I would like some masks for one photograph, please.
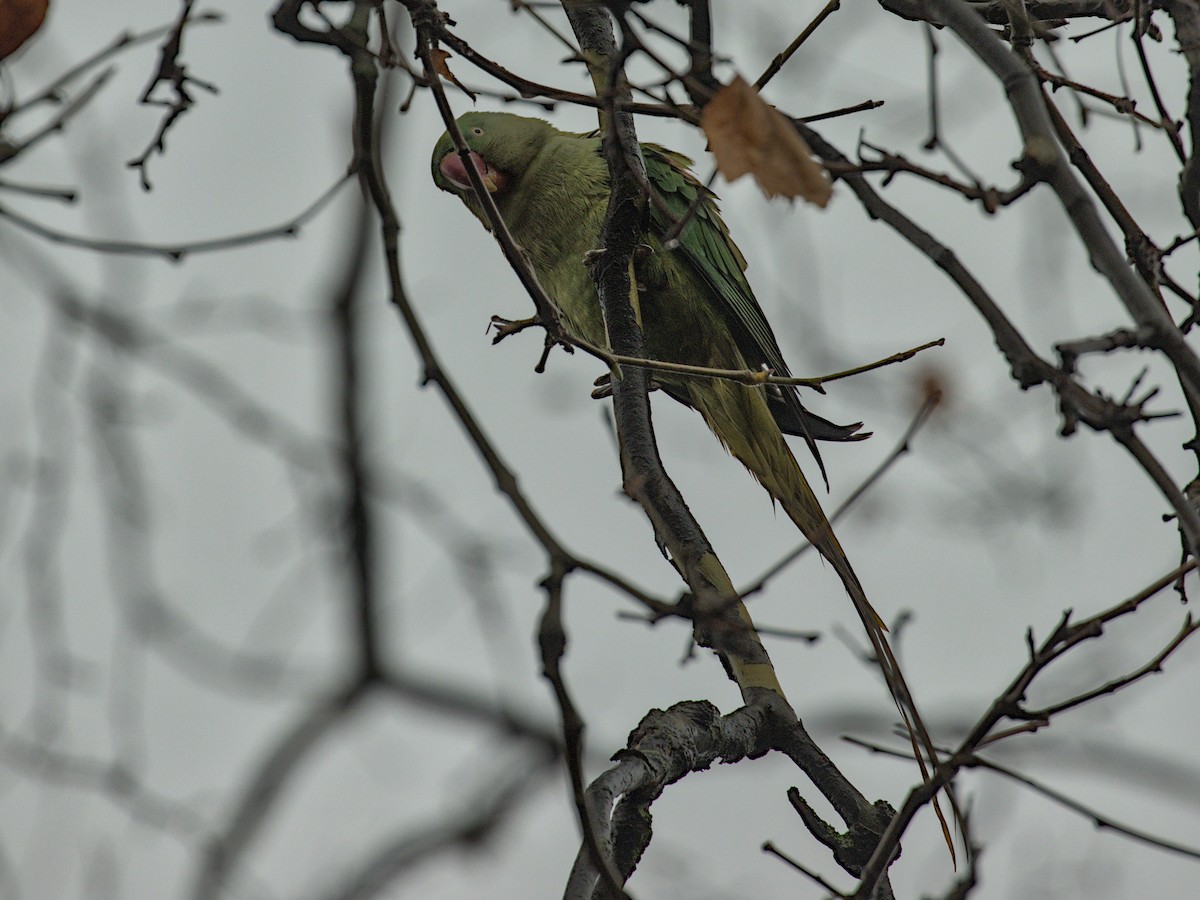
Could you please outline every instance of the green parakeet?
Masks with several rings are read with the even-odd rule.
[[[652,144],[642,144],[647,176],[660,201],[651,204],[647,241],[652,251],[636,265],[639,313],[648,358],[728,370],[769,368],[778,375],[789,374],[775,337],[745,277],[746,261],[730,238],[710,192],[694,178],[687,158]],[[583,256],[597,247],[609,195],[609,175],[598,137],[560,132],[545,121],[505,113],[469,112],[457,119],[474,165],[519,245],[526,251],[541,284],[555,301],[571,334],[595,345],[608,346],[602,310]],[[816,453],[815,440],[859,440],[858,425],[838,426],[804,410],[793,387],[749,386],[732,381],[655,371],[653,379],[669,396],[696,409],[724,446],[744,464],[839,574],[885,666],[895,665],[882,634],[887,628],[872,608],[809,483],[784,439],[784,432],[803,436]],[[487,226],[483,210],[471,186],[465,164],[447,133],[437,142],[432,159],[432,177],[439,188],[455,194]],[[700,196],[700,204],[671,251],[661,241]]]

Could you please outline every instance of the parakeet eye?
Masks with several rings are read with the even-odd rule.
[[[471,134],[477,136],[481,136],[484,134],[484,130],[481,127],[477,126],[471,129]]]

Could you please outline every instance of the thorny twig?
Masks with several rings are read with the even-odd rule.
[[[147,168],[150,155],[165,153],[167,132],[196,102],[189,89],[195,87],[213,94],[219,93],[215,85],[192,76],[181,59],[184,31],[191,21],[190,16],[194,0],[182,0],[182,8],[175,24],[161,48],[158,67],[140,97],[141,104],[164,107],[166,111],[153,137],[141,155],[128,162],[129,167],[138,170],[140,184],[146,192],[151,189]],[[169,85],[174,95],[170,100],[156,99],[155,92],[160,85]]]

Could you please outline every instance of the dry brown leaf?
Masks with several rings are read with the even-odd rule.
[[[732,82],[719,90],[701,112],[701,123],[721,175],[730,182],[747,173],[753,174],[766,197],[784,196],[790,199],[798,196],[821,207],[828,203],[832,190],[828,173],[814,158],[810,149],[790,122],[763,100],[756,90],[739,75]]]
[[[461,83],[448,67],[447,60],[452,55],[447,51],[440,48],[434,48],[431,52],[434,67],[436,72],[443,78],[453,83],[469,96],[473,101],[477,99],[477,95]]]
[[[48,0],[0,0],[0,61],[14,52],[42,26],[49,4]]]

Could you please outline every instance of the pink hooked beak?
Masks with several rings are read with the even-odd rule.
[[[489,193],[501,191],[508,185],[509,176],[500,170],[491,168],[485,160],[475,151],[470,151],[469,157]],[[470,179],[461,157],[457,152],[453,151],[444,157],[439,167],[442,174],[456,187],[467,190],[471,188]]]

